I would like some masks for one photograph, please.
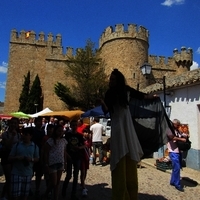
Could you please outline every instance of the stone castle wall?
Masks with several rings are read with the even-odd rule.
[[[66,80],[64,73],[68,56],[73,56],[73,48],[66,47],[66,54],[63,53],[62,38],[60,34],[56,34],[55,38],[51,32],[46,36],[42,31],[37,36],[34,31],[31,31],[28,38],[24,30],[19,33],[15,30],[11,30],[8,70],[4,111],[6,113],[19,110],[19,99],[24,81],[24,78],[30,70],[31,76],[31,80],[32,82],[38,73],[41,82],[44,100],[43,107],[48,107],[54,111],[66,109],[66,107],[62,101],[54,94],[54,86],[57,81],[70,85],[73,81],[69,79]],[[114,28],[110,26],[106,28],[100,37],[99,42],[99,48],[101,57],[105,63],[106,69],[106,73],[109,74],[114,68],[118,68],[125,76],[129,85],[135,88],[137,87],[144,88],[149,84],[153,84],[157,78],[161,78],[163,76],[170,76],[183,73],[189,70],[193,60],[192,49],[183,47],[179,53],[177,49],[174,49],[172,57],[157,56],[149,55],[148,51],[149,45],[149,33],[146,28],[133,24],[129,24],[126,31],[123,24],[117,24]],[[141,73],[140,68],[144,62],[149,62],[152,66],[152,73],[148,81]]]
[[[47,40],[45,40],[45,35],[42,33],[39,34],[39,38],[37,40],[35,33],[31,32],[29,37],[27,39],[24,31],[21,31],[19,35],[15,29],[11,33],[9,59],[7,80],[5,101],[4,112],[9,113],[18,110],[19,106],[19,99],[24,81],[24,75],[25,77],[30,70],[31,78],[31,84],[34,80],[37,73],[41,82],[42,89],[44,102],[43,104],[43,108],[48,107],[55,111],[55,110],[66,109],[66,107],[63,102],[59,100],[59,99],[54,92],[54,86],[57,81],[61,82],[66,85],[67,81],[64,72],[66,65],[63,61],[66,61],[68,56],[72,55],[72,49],[68,48],[65,56],[62,52],[61,40],[61,36],[57,35],[55,40],[52,34],[47,35]]]

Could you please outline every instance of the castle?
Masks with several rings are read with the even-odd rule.
[[[35,32],[31,31],[28,38],[23,30],[19,34],[14,28],[11,32],[8,69],[6,91],[5,100],[4,113],[8,113],[19,110],[19,98],[24,81],[24,77],[30,71],[32,83],[37,73],[41,82],[43,94],[43,108],[48,107],[54,111],[67,109],[65,105],[57,96],[54,92],[54,85],[58,81],[69,85],[71,80],[67,79],[64,73],[66,66],[66,62],[69,56],[73,56],[73,48],[66,47],[66,54],[63,53],[62,38],[60,34],[56,34],[55,38],[51,32],[47,36],[41,31],[37,37]],[[99,44],[100,55],[105,63],[106,74],[110,74],[113,69],[117,68],[125,75],[127,82],[130,86],[136,88],[139,84],[140,89],[144,88],[150,84],[155,83],[155,80],[164,76],[170,77],[189,71],[193,61],[193,53],[191,48],[182,47],[180,52],[176,49],[174,49],[172,57],[158,56],[148,54],[149,42],[149,33],[146,28],[129,23],[126,31],[123,24],[117,24],[114,28],[110,26],[106,28],[100,37]],[[147,62],[152,65],[152,71],[149,81],[142,74],[140,68],[145,62]]]

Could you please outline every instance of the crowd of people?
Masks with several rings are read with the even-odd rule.
[[[33,192],[31,189],[31,181],[34,175],[35,177],[35,189],[34,193],[35,197],[42,197],[43,200],[47,199],[51,196],[55,200],[59,198],[59,189],[60,179],[63,172],[66,172],[66,176],[62,186],[61,195],[65,197],[68,184],[73,174],[73,184],[71,194],[71,199],[78,199],[76,195],[79,173],[80,175],[80,183],[82,190],[82,195],[87,197],[87,189],[85,183],[89,166],[90,157],[93,156],[93,165],[97,165],[96,160],[96,155],[99,155],[99,164],[103,165],[106,164],[103,160],[105,154],[103,151],[103,142],[102,138],[103,132],[103,128],[98,118],[94,118],[94,124],[90,126],[84,123],[82,119],[65,122],[54,117],[50,117],[49,121],[42,117],[38,117],[33,120],[23,120],[23,124],[18,118],[11,118],[8,122],[7,130],[4,131],[1,136],[4,151],[1,157],[1,163],[5,176],[6,181],[2,190],[1,199],[27,199]],[[42,195],[40,191],[41,183],[43,175],[46,182],[46,190]],[[97,143],[101,144],[97,147]],[[106,145],[106,150],[109,148]]]
[[[36,198],[41,196],[40,189],[43,174],[46,182],[46,191],[42,195],[43,200],[48,199],[49,195],[55,200],[59,198],[59,187],[61,175],[65,170],[66,176],[62,186],[61,196],[65,197],[69,182],[73,176],[71,196],[71,200],[77,200],[78,198],[76,194],[79,175],[80,172],[80,181],[82,189],[82,195],[87,197],[87,189],[85,183],[89,166],[90,156],[93,155],[92,162],[93,165],[98,165],[97,160],[97,155],[99,158],[99,165],[105,166],[105,154],[104,150],[111,152],[111,156],[110,165],[112,181],[112,200],[136,200],[138,196],[138,188],[137,165],[140,162],[143,155],[143,150],[137,136],[129,108],[129,98],[135,98],[139,100],[158,98],[157,96],[140,92],[127,85],[123,74],[115,68],[110,75],[109,86],[104,99],[100,100],[104,114],[109,113],[111,118],[111,137],[105,145],[102,140],[103,130],[103,126],[99,123],[99,119],[95,116],[93,125],[89,126],[85,125],[81,119],[79,121],[73,120],[69,122],[65,122],[51,117],[48,123],[45,118],[39,117],[35,118],[34,121],[24,121],[19,130],[19,120],[13,117],[9,122],[7,130],[1,134],[2,143],[5,148],[5,152],[1,156],[1,162],[6,179],[1,196],[2,199],[22,199],[26,200],[31,192],[31,179],[35,175],[35,194]],[[180,121],[173,121],[176,136],[171,132],[166,133],[168,138],[168,144],[169,156],[172,162],[173,171],[170,184],[180,191],[183,191],[180,184],[180,158],[181,154],[176,145],[176,141],[181,140],[185,140],[177,130],[176,126]]]

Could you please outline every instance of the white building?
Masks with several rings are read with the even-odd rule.
[[[190,136],[190,141],[192,142],[192,146],[188,153],[186,162],[188,167],[193,169],[200,170],[200,69],[196,69],[172,78],[166,77],[166,93],[165,91],[167,109],[166,107],[168,115],[171,120],[176,119],[180,119],[181,123],[188,124]],[[148,86],[144,91],[145,92],[158,94],[163,102],[164,101],[163,84],[156,84]]]

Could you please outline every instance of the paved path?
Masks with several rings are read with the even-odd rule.
[[[169,185],[170,173],[163,172],[157,169],[147,161],[142,162],[142,167],[138,168],[139,188],[139,200],[200,200],[200,186],[195,181],[195,177],[191,178],[194,180],[192,182],[185,179],[182,180],[182,183],[185,189],[184,193],[178,191],[173,187]],[[82,198],[80,188],[78,191],[78,195],[80,199],[91,200],[111,200],[111,180],[109,166],[99,167],[101,166],[92,166],[91,164],[86,183],[89,191],[87,198]],[[65,199],[69,199],[70,195],[71,183],[70,184],[67,193],[67,198]],[[44,180],[42,183],[41,192],[44,192],[45,187]],[[185,172],[184,177],[186,178],[190,178],[190,174]],[[2,188],[2,178],[1,176],[0,185],[0,191]],[[199,176],[200,172],[196,171],[195,172]],[[65,175],[64,173],[61,179],[63,180]],[[33,182],[33,191],[34,189],[34,180]],[[33,197],[29,199],[37,199]],[[62,180],[60,184],[62,185]],[[59,198],[62,199],[62,197]]]

